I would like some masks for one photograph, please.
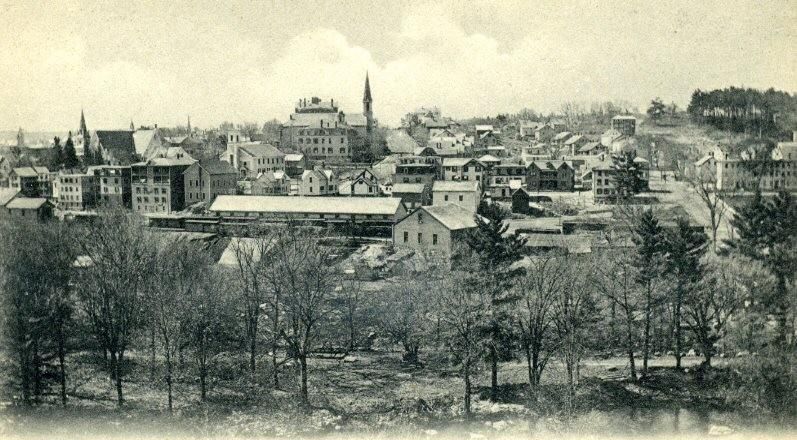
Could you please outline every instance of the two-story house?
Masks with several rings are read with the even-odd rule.
[[[195,162],[188,167],[183,173],[184,177],[185,201],[186,205],[191,205],[200,202],[210,202],[218,195],[232,195],[236,194],[238,172],[232,165],[226,162],[215,159],[208,159]]]

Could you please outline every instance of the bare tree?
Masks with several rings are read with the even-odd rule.
[[[527,361],[529,384],[533,392],[539,384],[541,376],[555,345],[552,333],[554,322],[553,306],[557,292],[562,289],[568,275],[568,271],[563,258],[547,255],[529,259],[526,274],[518,280],[516,288],[520,297],[515,318],[520,330],[521,340]]]
[[[145,230],[139,219],[121,210],[114,210],[103,213],[96,224],[85,230],[79,241],[79,248],[87,260],[81,272],[79,290],[80,304],[89,321],[96,340],[109,356],[111,376],[115,383],[118,405],[123,405],[122,374],[122,364],[133,333],[142,323],[146,275],[152,271],[155,263],[155,247],[149,233]]]
[[[635,269],[629,256],[621,250],[616,251],[608,251],[600,255],[603,264],[594,266],[596,272],[595,285],[603,295],[613,303],[620,312],[618,317],[625,329],[625,346],[629,361],[630,375],[633,380],[637,381],[637,376],[634,356],[637,334],[636,315],[640,309],[639,296],[635,289],[636,287],[634,279]]]
[[[307,360],[317,344],[327,317],[332,311],[332,300],[335,290],[340,284],[339,268],[334,264],[331,249],[321,244],[322,234],[288,224],[274,243],[274,248],[276,265],[272,268],[282,282],[282,300],[285,319],[285,327],[282,331],[283,339],[288,345],[292,355],[298,360],[300,369],[300,402],[305,406],[309,405]]]
[[[591,261],[574,257],[567,256],[565,262],[568,266],[568,271],[565,282],[557,292],[554,301],[554,308],[556,328],[559,341],[559,348],[565,362],[568,384],[568,393],[566,401],[566,407],[569,413],[573,411],[576,386],[578,382],[580,360],[586,350],[587,330],[589,326],[597,317],[596,304],[593,290],[594,286],[592,278]]]
[[[211,262],[204,253],[193,244],[185,241],[161,243],[157,265],[150,281],[147,309],[152,316],[152,321],[159,335],[164,356],[166,371],[165,375],[169,412],[173,411],[173,390],[174,360],[180,348],[189,338],[188,328],[191,317],[187,310],[194,306],[195,296],[198,290],[203,287],[204,279],[208,274]]]
[[[395,280],[390,287],[382,291],[379,298],[378,324],[380,329],[388,335],[392,341],[401,344],[404,350],[403,360],[413,363],[418,361],[419,350],[430,333],[430,327],[432,323],[429,319],[431,304],[429,299],[430,283],[426,274],[416,274]]]
[[[249,351],[249,366],[252,382],[256,383],[256,365],[258,334],[262,306],[266,301],[266,290],[263,284],[266,284],[267,268],[260,260],[269,253],[274,239],[273,234],[264,230],[255,230],[252,238],[233,238],[230,245],[235,255],[235,266],[239,284],[240,301],[243,311],[246,340]]]
[[[691,289],[688,293],[684,303],[684,319],[700,344],[704,357],[706,366],[710,366],[715,343],[719,341],[725,335],[729,322],[742,304],[747,288],[744,280],[740,274],[744,272],[737,267],[738,261],[722,259],[711,253],[707,258],[706,274],[695,289]]]
[[[456,272],[448,270],[444,270],[437,274],[438,279],[434,293],[444,332],[447,348],[460,363],[464,385],[464,413],[466,420],[471,417],[472,376],[478,367],[478,361],[483,354],[485,346],[483,327],[485,321],[491,313],[493,304],[492,297],[486,290],[474,287],[474,283],[470,282],[473,275],[468,272]]]
[[[723,199],[729,195],[728,192],[717,187],[716,174],[712,172],[706,172],[702,170],[698,170],[693,177],[689,178],[688,180],[708,211],[711,230],[712,244],[713,251],[717,252],[717,233],[727,212],[727,206]]]

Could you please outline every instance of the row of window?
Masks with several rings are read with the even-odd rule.
[[[153,203],[168,203],[168,198],[166,197],[152,197]],[[137,204],[138,203],[149,203],[149,198],[148,196],[144,196],[142,197],[136,197]]]
[[[299,138],[298,141],[299,144],[319,144],[319,139],[321,140],[320,144],[333,144],[333,138]],[[340,137],[340,144],[345,144],[345,137]]]
[[[409,232],[404,230],[403,235],[403,241],[404,243],[408,243],[409,239]],[[418,234],[417,232],[417,241],[418,245],[423,243],[423,233],[419,232]],[[432,234],[432,245],[437,245],[438,243],[438,235],[436,234]]]
[[[155,194],[168,194],[170,189],[166,188],[155,187],[153,188],[152,189],[152,193]],[[145,194],[149,194],[151,190],[147,187],[143,187],[143,191],[142,192],[142,187],[135,187],[135,193],[138,194],[142,193]]]

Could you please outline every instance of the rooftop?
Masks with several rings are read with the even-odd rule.
[[[38,209],[42,206],[48,202],[46,198],[28,198],[20,197],[18,198],[14,198],[4,206],[8,209]]]
[[[425,188],[425,184],[421,183],[395,183],[392,187],[392,193],[415,193],[419,194],[423,192]]]
[[[215,212],[252,212],[286,214],[298,214],[307,213],[322,214],[395,215],[401,206],[401,198],[386,198],[382,197],[374,198],[342,197],[264,196],[218,195],[208,210]]]
[[[463,208],[455,204],[444,204],[446,205],[428,206],[424,206],[420,208],[437,220],[450,230],[457,230],[473,228],[477,227],[474,213]]]
[[[446,181],[436,180],[433,185],[433,191],[469,192],[474,192],[478,191],[479,187],[479,182],[475,181]]]
[[[286,155],[280,151],[275,147],[269,144],[252,143],[248,144],[240,145],[239,150],[245,151],[249,154],[256,157],[269,156],[280,156],[284,157]]]
[[[235,169],[230,163],[216,159],[204,159],[197,162],[196,163],[199,167],[203,168],[208,174],[212,175],[235,174],[237,175],[237,171]]]
[[[18,193],[17,189],[9,188],[0,188],[0,206],[4,206],[14,198]]]

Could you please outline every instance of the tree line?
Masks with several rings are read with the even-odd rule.
[[[377,337],[401,350],[403,362],[421,367],[428,356],[442,352],[461,380],[464,415],[469,417],[474,384],[489,371],[489,398],[499,400],[502,388],[500,362],[515,359],[526,361],[530,394],[536,396],[549,363],[559,362],[565,367],[565,412],[575,410],[583,358],[603,353],[626,356],[625,374],[633,381],[647,380],[652,357],[671,352],[679,368],[683,355],[693,350],[704,358],[701,372],[710,370],[715,355],[737,351],[761,352],[767,369],[779,373],[765,384],[779,394],[778,408],[793,408],[794,377],[788,366],[794,357],[795,208],[786,194],[772,201],[755,200],[734,219],[739,232],[727,254],[713,252],[705,233],[683,218],[673,225],[661,221],[655,210],[619,206],[619,223],[606,234],[609,246],[592,254],[530,253],[523,238],[506,234],[508,213],[496,205],[482,204],[476,227],[451,258],[425,254],[425,268],[401,267],[381,290],[364,295],[363,282],[341,271],[339,251],[323,230],[286,225],[249,230],[251,239],[231,238],[232,266],[219,265],[200,244],[148,230],[137,217],[123,211],[107,211],[92,228],[67,224],[3,224],[0,263],[6,353],[13,360],[12,383],[21,403],[34,404],[51,400],[53,394],[65,405],[71,392],[70,371],[94,358],[114,388],[118,405],[123,405],[131,353],[148,360],[151,383],[163,385],[169,410],[174,407],[174,388],[195,382],[201,402],[224,377],[220,356],[231,355],[243,375],[241,386],[254,393],[261,386],[280,388],[294,383],[296,400],[304,407],[311,405],[313,359],[321,356],[340,359],[358,349],[369,348]]]
[[[783,136],[785,132],[792,130],[797,122],[797,98],[788,93],[770,88],[765,91],[749,88],[731,87],[706,91],[698,89],[694,91],[687,109],[690,116],[694,121],[711,125],[722,130],[744,133],[766,137],[779,138]]]

